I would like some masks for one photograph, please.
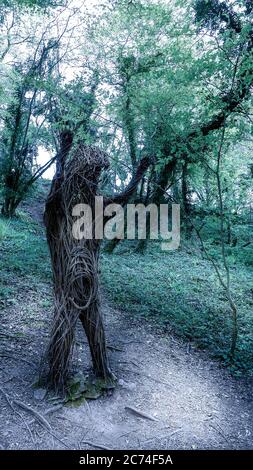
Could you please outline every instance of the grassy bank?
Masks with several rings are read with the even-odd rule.
[[[0,303],[2,307],[11,300],[15,300],[15,292],[24,290],[28,287],[37,290],[38,286],[41,282],[49,282],[51,278],[51,273],[47,246],[43,229],[35,222],[31,218],[26,212],[20,212],[18,217],[11,220],[0,218],[0,270],[1,274],[0,279]]]
[[[120,308],[126,310],[130,314],[145,318],[164,328],[168,332],[172,331],[188,340],[193,341],[200,348],[207,349],[216,357],[228,365],[228,353],[230,346],[232,325],[230,311],[225,295],[220,286],[213,268],[198,250],[190,252],[186,247],[175,252],[162,252],[158,243],[149,243],[147,253],[143,256],[136,254],[132,250],[119,252],[111,255],[103,254],[102,259],[102,279],[109,299]],[[230,366],[235,374],[247,373],[252,374],[253,370],[253,303],[252,268],[237,260],[233,253],[230,257],[231,269],[232,288],[238,307],[239,316],[238,320],[239,332],[238,344],[234,364]],[[211,249],[218,257],[217,250],[212,245]]]

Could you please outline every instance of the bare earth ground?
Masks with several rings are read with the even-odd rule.
[[[139,324],[125,314],[106,307],[105,312],[110,355],[112,366],[119,379],[119,384],[115,391],[96,400],[90,400],[77,407],[63,406],[49,394],[43,398],[44,391],[32,387],[37,377],[41,356],[47,342],[49,321],[46,317],[47,311],[40,306],[41,300],[50,296],[50,287],[41,284],[36,294],[32,289],[21,293],[16,304],[6,308],[2,326],[5,333],[11,336],[2,338],[9,347],[0,351],[1,361],[0,374],[1,378],[0,445],[1,449],[90,449],[99,447],[113,449],[252,449],[253,422],[252,415],[253,410],[249,384],[234,379],[216,363],[211,361],[205,354],[195,350],[171,336],[167,337],[158,332],[153,332],[146,323]],[[85,340],[80,331],[74,358],[80,370],[89,371],[89,355]],[[134,414],[125,407],[132,407],[153,417],[155,421]],[[41,416],[45,418],[46,422],[41,421]],[[16,320],[12,328],[14,315]],[[29,408],[23,409],[23,403]],[[31,409],[39,413],[35,415]]]
[[[146,321],[136,320],[126,313],[117,311],[103,302],[111,366],[119,380],[115,390],[97,399],[84,402],[78,406],[64,406],[60,399],[42,389],[35,388],[42,357],[47,344],[50,325],[50,315],[51,286],[45,283],[25,285],[20,281],[20,285],[16,284],[17,296],[7,302],[1,315],[0,338],[1,342],[0,355],[0,449],[93,449],[97,448],[116,449],[253,449],[253,418],[252,381],[234,378],[216,362],[211,360],[207,354],[196,350],[190,345],[151,327]],[[80,329],[74,354],[73,363],[76,369],[88,373],[90,365],[90,358],[86,341]],[[142,417],[126,407],[133,408],[148,415]]]

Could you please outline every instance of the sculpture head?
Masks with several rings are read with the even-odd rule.
[[[109,167],[109,160],[107,154],[95,147],[84,144],[80,144],[69,157],[69,158],[64,167],[64,176],[62,184],[62,190],[64,186],[65,193],[69,199],[80,200],[83,202],[95,196],[99,182],[100,175],[103,170]]]

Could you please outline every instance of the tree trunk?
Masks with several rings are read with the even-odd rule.
[[[189,199],[188,179],[188,166],[186,161],[183,165],[182,172],[182,196],[183,206],[184,212],[186,216],[189,216],[191,211],[191,207]]]
[[[18,193],[18,189],[19,175],[14,170],[10,170],[5,176],[4,198],[1,212],[4,216],[9,218],[10,217],[14,216],[15,214],[16,209],[19,203]]]
[[[192,230],[192,225],[190,221],[191,209],[191,204],[189,198],[188,177],[188,165],[186,161],[185,161],[183,165],[182,172],[182,198],[183,208],[185,219],[185,234],[187,239],[191,238]]]
[[[162,203],[166,203],[167,202],[166,191],[167,188],[169,184],[169,182],[171,186],[174,179],[174,175],[176,170],[177,162],[176,158],[173,158],[164,166],[157,177],[155,181],[154,189],[153,193],[151,197],[151,202],[152,202],[158,205]]]
[[[16,210],[19,205],[21,201],[21,199],[14,196],[13,197],[9,196],[6,196],[3,202],[2,208],[1,211],[2,215],[7,218],[10,218],[15,216]]]

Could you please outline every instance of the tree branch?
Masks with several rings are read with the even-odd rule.
[[[151,163],[151,162],[150,158],[146,157],[145,157],[141,159],[137,169],[136,172],[132,178],[130,182],[124,191],[120,193],[110,197],[104,198],[104,202],[105,208],[108,204],[115,203],[122,204],[126,204],[131,196],[132,196],[138,184],[147,170]]]

